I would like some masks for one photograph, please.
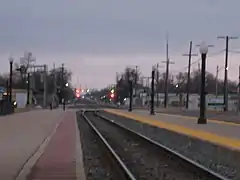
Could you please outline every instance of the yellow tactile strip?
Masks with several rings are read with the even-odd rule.
[[[104,111],[115,114],[121,116],[138,121],[142,122],[143,123],[148,124],[165,129],[181,134],[196,138],[213,143],[218,145],[223,146],[229,149],[240,151],[240,140],[239,140],[218,135],[207,132],[202,131],[195,129],[188,128],[186,127],[160,121],[152,119],[142,116],[132,113],[124,113],[126,112],[110,109],[104,109]]]

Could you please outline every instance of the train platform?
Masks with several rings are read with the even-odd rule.
[[[47,180],[54,179],[77,179],[85,180],[85,178],[81,154],[81,146],[79,138],[79,134],[76,122],[76,113],[73,111],[67,111],[65,112],[58,109],[50,111],[51,110],[34,110],[27,112],[19,113],[7,116],[0,117],[0,179],[9,180],[24,180],[43,179]]]
[[[149,111],[143,110],[133,110],[131,113],[126,110],[108,109],[103,109],[107,112],[122,116],[131,119],[144,123],[162,128],[181,134],[196,138],[228,148],[234,150],[240,151],[240,132],[239,134],[240,124],[230,122],[213,120],[209,119],[207,124],[197,124],[197,117],[192,117],[177,115],[157,113],[154,115],[149,115]]]
[[[232,122],[240,124],[240,115],[238,112],[228,111],[228,112],[212,110],[206,110],[206,116],[208,119],[215,120],[219,121]],[[155,108],[155,112],[160,113],[168,114],[179,115],[189,117],[193,117],[194,119],[199,116],[199,110],[194,110],[177,107],[171,107],[165,108],[161,107],[163,108]]]

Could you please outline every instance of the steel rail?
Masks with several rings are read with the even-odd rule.
[[[114,120],[107,117],[99,114],[99,111],[95,111],[94,114],[100,118],[122,129],[132,134],[141,138],[149,143],[154,145],[163,150],[167,153],[171,155],[181,161],[200,171],[207,176],[212,179],[221,180],[231,180],[215,172],[192,160],[177,152],[172,149],[169,148],[164,145],[149,138],[135,131],[124,126],[120,124],[115,122]]]
[[[88,124],[96,135],[98,136],[100,140],[104,145],[113,158],[115,162],[116,162],[118,166],[122,171],[123,175],[126,178],[124,179],[131,180],[136,180],[135,176],[134,176],[124,163],[121,159],[109,144],[107,141],[95,126],[87,117],[85,114],[85,111],[82,111],[82,114],[81,114],[84,119]]]

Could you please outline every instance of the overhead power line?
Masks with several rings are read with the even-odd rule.
[[[223,52],[225,52],[225,49],[221,49],[223,50],[217,51],[208,55],[208,57],[213,57],[222,53]],[[188,66],[178,69],[174,69],[172,72],[171,70],[171,74],[174,70],[174,73],[179,73],[177,72],[183,71],[188,69]],[[201,58],[199,58],[196,60],[191,62],[190,66],[191,64],[191,66],[200,62],[201,60]],[[239,52],[240,54],[240,51]]]
[[[236,54],[240,53],[240,51],[233,50],[229,50],[230,53],[236,53]]]
[[[208,57],[212,57],[217,55],[220,54],[226,50],[224,49],[221,50],[216,52],[215,52],[209,55],[208,56]],[[196,60],[191,63],[191,65],[197,64],[197,63],[201,61],[201,58],[200,58]],[[188,66],[187,66],[183,68],[184,70],[188,69]]]

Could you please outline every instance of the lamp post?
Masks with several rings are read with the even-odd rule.
[[[9,102],[12,103],[12,78],[13,68],[13,64],[14,58],[11,56],[9,57],[10,69],[9,84]]]
[[[201,85],[200,102],[200,115],[198,119],[198,124],[206,124],[207,122],[207,120],[205,114],[206,105],[205,102],[205,79],[206,63],[206,58],[208,51],[208,45],[207,45],[203,42],[202,44],[201,42],[200,49],[201,57],[202,61],[201,76]]]
[[[129,107],[128,111],[131,112],[132,110],[132,105],[133,91],[133,78],[131,75],[129,78],[129,90],[130,98]]]
[[[30,103],[30,73],[27,73],[27,105],[31,104]]]
[[[151,104],[150,115],[154,115],[155,114],[154,111],[154,97],[155,93],[154,88],[155,74],[155,72],[156,68],[154,67],[152,68],[151,79],[152,77],[151,86]]]

